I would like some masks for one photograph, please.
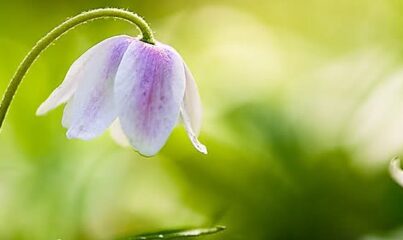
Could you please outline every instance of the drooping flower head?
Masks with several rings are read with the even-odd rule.
[[[62,123],[67,130],[67,137],[88,140],[100,136],[111,126],[112,135],[116,141],[122,144],[129,144],[140,153],[146,156],[152,156],[159,152],[164,145],[179,119],[182,120],[189,137],[196,149],[203,153],[207,153],[206,147],[198,141],[197,136],[201,127],[201,103],[196,84],[191,73],[181,57],[173,48],[162,43],[150,44],[128,36],[117,36],[105,40],[90,49],[74,62],[70,68],[63,82],[37,110],[37,115],[42,115],[62,104],[67,102],[64,111]]]

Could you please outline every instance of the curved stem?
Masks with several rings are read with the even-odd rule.
[[[137,26],[142,34],[141,41],[151,44],[155,44],[155,42],[152,31],[146,22],[138,15],[126,10],[111,8],[105,8],[101,9],[97,9],[84,12],[68,19],[52,30],[36,43],[36,44],[26,56],[18,67],[7,88],[0,105],[0,130],[3,123],[7,112],[19,85],[32,64],[47,47],[64,34],[75,27],[92,20],[107,18],[113,18],[125,20]]]

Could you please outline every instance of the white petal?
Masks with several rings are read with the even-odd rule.
[[[64,80],[61,85],[54,90],[51,94],[39,107],[36,112],[36,115],[40,116],[45,114],[49,111],[68,101],[74,93],[78,86],[79,80],[83,78],[83,69],[91,58],[92,58],[96,48],[91,48],[74,62],[68,71]]]
[[[396,157],[390,161],[389,169],[391,176],[399,185],[403,187],[403,171],[400,166],[400,159],[397,157]]]
[[[197,137],[199,133],[201,128],[202,120],[202,106],[200,97],[196,83],[192,74],[188,67],[184,64],[185,71],[186,77],[186,85],[184,101],[183,107],[187,114],[189,118],[189,123],[191,128]]]
[[[185,128],[189,138],[191,141],[194,147],[200,152],[204,154],[207,154],[207,150],[206,146],[199,142],[199,141],[197,137],[192,128],[191,124],[191,120],[188,114],[184,105],[185,104],[182,104],[181,111],[181,116],[184,123]]]
[[[107,129],[117,116],[117,112],[114,101],[114,92],[113,90],[116,73],[124,53],[129,45],[135,39],[125,36],[119,36],[107,39],[93,47],[94,52],[88,59],[86,65],[82,66],[80,76],[78,87],[72,98],[68,103],[63,116],[63,125],[68,127],[67,138],[78,138],[86,140],[99,136]]]
[[[132,146],[145,156],[151,156],[156,154],[164,145],[176,124],[179,117],[180,106],[183,100],[185,88],[185,76],[182,59],[174,50],[167,46],[161,44],[153,45],[148,44],[138,41],[131,44],[124,56],[116,77],[115,86],[115,94],[117,106],[119,107],[119,117],[122,127]]]
[[[110,128],[110,134],[113,140],[119,145],[123,147],[129,147],[130,145],[130,143],[121,126],[119,119],[116,119],[112,124]]]
[[[71,109],[72,105],[72,101],[69,101],[65,106],[63,113],[62,122],[62,126],[67,129],[70,128],[72,120],[72,113],[73,113]]]

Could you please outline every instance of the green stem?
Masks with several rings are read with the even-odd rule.
[[[77,26],[92,20],[107,18],[114,18],[127,21],[137,26],[142,34],[141,41],[151,44],[155,44],[155,42],[152,31],[146,22],[138,15],[129,11],[121,9],[109,8],[105,8],[103,9],[97,9],[84,12],[66,20],[48,33],[41,39],[37,43],[25,57],[17,69],[8,86],[0,104],[0,130],[2,126],[6,115],[15,94],[20,84],[30,67],[43,51],[57,39],[70,30]]]

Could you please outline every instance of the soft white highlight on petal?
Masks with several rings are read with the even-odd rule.
[[[79,76],[77,89],[72,98],[68,103],[63,116],[63,125],[69,128],[67,134],[67,138],[78,138],[86,140],[99,136],[107,129],[117,116],[117,111],[115,106],[113,89],[116,73],[123,56],[127,48],[134,39],[126,36],[117,36],[105,40],[93,47],[90,51],[94,52],[87,60],[86,64],[82,68]]]
[[[135,41],[130,45],[125,54],[120,65],[116,76],[115,87],[115,95],[116,103],[119,109],[119,117],[122,127],[132,146],[145,156],[154,156],[164,145],[176,124],[179,117],[180,106],[183,100],[185,88],[185,76],[183,62],[181,58],[175,50],[163,44],[152,45],[139,41]]]
[[[199,141],[196,135],[193,130],[192,126],[191,125],[191,120],[188,114],[184,105],[185,104],[182,104],[181,111],[181,116],[187,133],[189,138],[191,141],[194,147],[200,152],[204,154],[207,154],[207,150],[206,146],[199,142]]]
[[[113,140],[119,145],[123,147],[129,147],[130,145],[130,143],[121,126],[119,119],[116,119],[112,124],[110,128],[110,134]]]
[[[191,128],[197,137],[199,133],[201,128],[202,122],[202,106],[200,97],[196,83],[192,74],[188,67],[184,64],[186,79],[186,86],[183,107],[187,114],[189,118],[189,123]]]
[[[392,178],[401,186],[403,187],[403,171],[400,166],[400,159],[397,157],[396,157],[392,159],[389,166],[389,170]]]

